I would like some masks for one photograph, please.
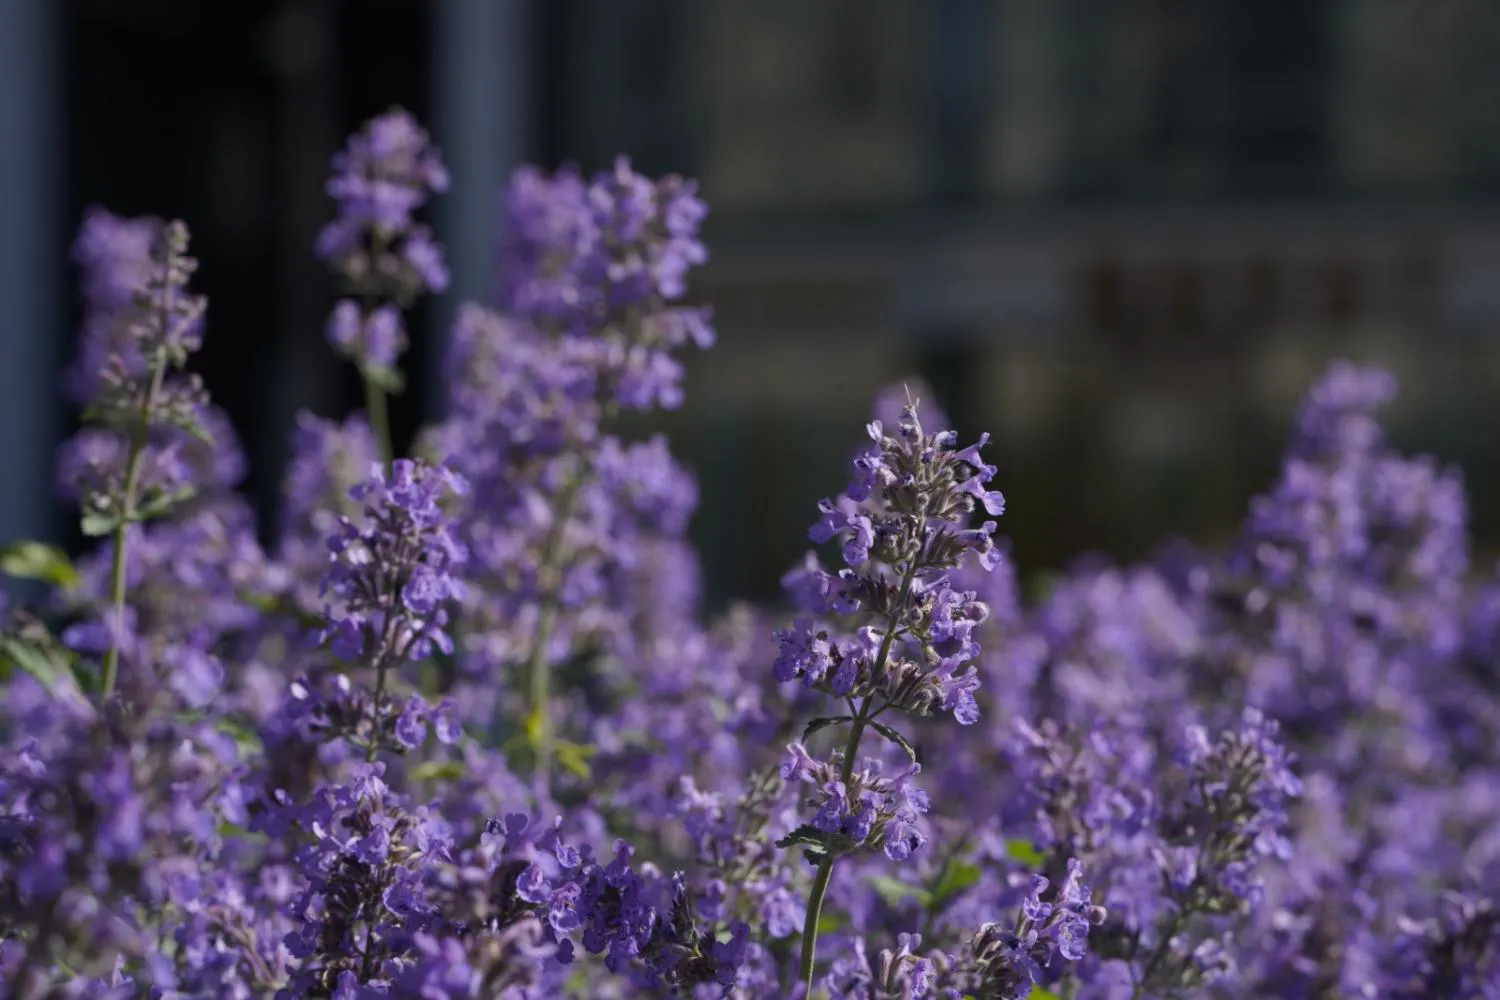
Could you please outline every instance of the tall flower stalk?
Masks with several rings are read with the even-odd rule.
[[[451,471],[400,458],[393,463],[389,476],[380,468],[351,491],[351,498],[364,505],[362,524],[345,517],[328,541],[330,562],[323,589],[330,595],[322,637],[344,660],[368,668],[374,677],[372,705],[377,736],[383,729],[382,717],[398,714],[388,709],[388,677],[402,662],[425,660],[436,648],[450,653],[454,647],[446,629],[452,604],[463,597],[464,587],[457,575],[469,558],[441,505],[446,498],[467,493],[467,482]],[[367,760],[374,761],[380,742],[374,737],[367,744]]]
[[[105,363],[94,397],[85,412],[85,420],[111,431],[115,441],[97,440],[92,462],[87,459],[74,468],[75,486],[83,502],[83,531],[89,535],[111,535],[113,548],[109,590],[108,645],[104,655],[100,687],[102,697],[110,697],[116,688],[125,623],[128,552],[133,525],[162,514],[194,492],[176,445],[164,439],[160,432],[174,430],[207,438],[200,415],[206,400],[196,376],[170,377],[201,344],[201,321],[206,301],[186,291],[197,262],[186,255],[189,234],[182,222],[173,222],[162,228],[153,251],[151,271],[134,297],[134,314],[124,320],[125,331]]]
[[[914,785],[920,767],[911,741],[880,716],[890,711],[919,717],[947,711],[963,726],[978,720],[975,630],[989,612],[974,592],[955,589],[950,574],[972,554],[986,570],[997,565],[993,520],[971,528],[967,519],[978,507],[995,516],[1004,512],[1004,497],[986,487],[996,471],[978,457],[984,442],[959,450],[954,432],[925,433],[917,415],[917,401],[909,399],[892,434],[876,420],[867,428],[873,444],[854,460],[855,477],[841,497],[820,502],[822,517],[809,532],[814,543],[841,542],[842,571],[828,574],[813,560],[789,580],[804,615],[779,635],[780,649],[774,672],[777,681],[797,680],[847,705],[850,714],[817,718],[808,725],[806,737],[827,726],[849,726],[845,746],[827,761],[813,759],[802,743],[791,744],[782,777],[812,785],[815,816],[783,841],[783,846],[802,845],[817,869],[807,903],[799,965],[800,980],[812,986],[822,908],[837,858],[866,846],[881,847],[889,859],[903,862],[927,841],[918,824],[928,807],[926,794]],[[883,777],[877,760],[860,765],[858,755],[865,731],[870,728],[909,756],[909,766],[893,778]]]
[[[535,628],[524,664],[524,672],[531,707],[526,719],[526,733],[534,754],[533,772],[537,790],[544,795],[549,787],[555,740],[552,712],[551,669],[547,653],[561,610],[561,589],[566,568],[564,564],[564,538],[568,521],[573,515],[574,502],[582,486],[581,476],[574,479],[559,497],[554,514],[555,519],[542,544],[537,576],[539,600]]]
[[[713,337],[706,310],[681,305],[687,271],[707,258],[696,232],[706,211],[692,184],[674,176],[651,180],[635,173],[624,159],[587,181],[568,169],[550,177],[532,169],[519,170],[506,191],[497,314],[473,308],[460,315],[448,368],[455,384],[443,448],[484,487],[474,526],[486,538],[479,551],[496,549],[525,566],[494,565],[495,575],[519,583],[504,599],[506,617],[526,623],[513,638],[524,701],[523,726],[536,788],[543,793],[550,787],[557,741],[552,675],[559,631],[577,607],[577,595],[596,589],[613,558],[599,515],[609,516],[600,481],[600,456],[621,446],[609,430],[620,411],[675,407],[681,401],[681,365],[673,354],[690,342],[707,348]],[[469,438],[479,430],[500,456],[474,454]]]
[[[327,339],[340,353],[355,363],[364,382],[367,417],[386,465],[395,459],[386,396],[402,391],[403,381],[396,361],[408,345],[403,313],[423,294],[445,292],[450,279],[441,246],[433,240],[429,228],[415,222],[414,214],[434,194],[448,189],[448,173],[426,133],[409,114],[398,108],[371,120],[334,159],[334,174],[328,182],[328,192],[338,203],[339,215],[318,235],[317,252],[340,277],[345,295],[335,306],[327,325]]]

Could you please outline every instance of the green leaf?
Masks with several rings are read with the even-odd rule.
[[[831,850],[826,834],[809,824],[803,824],[792,831],[785,837],[775,843],[778,848],[784,849],[799,845],[804,847],[804,858],[810,865],[818,865],[828,858]]]
[[[1013,838],[1006,841],[1007,854],[1011,859],[1029,867],[1036,868],[1043,864],[1045,856],[1033,843],[1023,838]]]
[[[11,628],[0,634],[0,680],[8,678],[15,668],[28,673],[55,694],[63,693],[71,687],[86,689],[92,688],[89,676],[75,656],[54,637],[42,622],[30,616],[18,613],[16,622]]]
[[[84,535],[90,537],[100,537],[110,534],[116,530],[121,522],[119,516],[93,511],[86,511],[81,518],[81,530]]]
[[[451,759],[425,761],[414,766],[409,775],[413,781],[450,781],[464,778],[467,774],[467,764],[461,760]]]
[[[55,690],[60,680],[69,674],[67,666],[51,655],[49,651],[9,635],[0,636],[0,668],[8,677],[11,670],[17,668],[31,675],[50,690]]]
[[[271,594],[258,593],[247,590],[242,590],[237,593],[237,599],[263,613],[283,616],[294,619],[303,626],[310,628],[319,628],[326,624],[322,616],[300,609],[288,599]]]
[[[803,824],[793,830],[785,837],[777,841],[776,846],[783,849],[800,844],[812,845],[821,848],[825,845],[825,833],[809,824]]]
[[[196,440],[206,445],[213,446],[216,442],[212,435],[200,421],[193,419],[177,424],[177,427],[191,436]]]
[[[834,912],[834,910],[825,910],[817,916],[817,934],[831,934],[849,927],[849,919],[841,913]]]
[[[802,740],[806,741],[814,734],[824,728],[841,723],[852,721],[853,717],[848,715],[842,715],[833,717],[821,717],[815,718],[808,723],[802,735]]]
[[[888,740],[900,746],[908,755],[914,763],[918,760],[916,749],[904,736],[891,727],[883,723],[872,721],[869,725]]]
[[[931,890],[933,905],[941,907],[979,881],[983,870],[977,865],[967,860],[956,859],[948,861]]]
[[[869,877],[867,881],[889,906],[896,906],[906,899],[915,899],[925,909],[933,903],[933,896],[928,890],[920,886],[910,884],[892,876],[878,875]]]
[[[559,764],[574,775],[587,780],[592,774],[588,761],[597,752],[597,748],[590,745],[575,743],[559,739],[555,746],[554,751]]]
[[[266,837],[265,833],[253,832],[241,826],[224,821],[219,823],[217,830],[218,835],[225,838],[235,838],[253,841],[264,841]]]
[[[264,749],[263,742],[258,731],[247,722],[241,719],[226,716],[215,721],[215,728],[233,739],[240,750],[247,757],[259,755]]]
[[[1030,994],[1030,1000],[1061,1000],[1059,994],[1038,985],[1034,986]]]
[[[14,578],[39,580],[64,589],[71,589],[78,584],[79,574],[63,551],[57,547],[36,541],[20,541],[0,549],[0,571]]]
[[[849,922],[846,916],[839,912],[831,910],[824,910],[820,914],[817,926],[819,934],[827,934],[839,931],[848,926]]]
[[[369,382],[388,394],[393,395],[398,395],[404,390],[404,379],[400,370],[391,366],[379,365],[362,365],[360,368],[362,376]]]
[[[179,489],[152,497],[137,508],[131,520],[139,522],[150,520],[163,516],[183,502],[193,497],[197,490],[191,486],[184,486]]]

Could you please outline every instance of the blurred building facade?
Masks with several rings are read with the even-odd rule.
[[[714,593],[764,595],[799,552],[815,499],[839,487],[875,390],[898,377],[922,376],[966,435],[991,430],[1022,573],[1048,568],[1090,549],[1138,557],[1172,531],[1209,544],[1231,532],[1250,495],[1268,483],[1299,392],[1332,357],[1390,364],[1406,389],[1392,428],[1401,442],[1465,464],[1482,542],[1500,543],[1500,429],[1495,392],[1500,376],[1500,143],[1492,126],[1500,96],[1500,10],[1485,0],[709,0],[288,0],[238,7],[234,26],[189,0],[13,0],[54,14],[68,123],[68,190],[54,215],[65,233],[83,204],[184,215],[197,224],[220,344],[208,381],[229,403],[263,469],[251,486],[270,510],[290,416],[300,405],[334,413],[353,397],[319,335],[330,292],[306,252],[329,204],[320,189],[328,156],[360,120],[397,102],[426,112],[454,167],[455,187],[437,217],[465,294],[485,294],[493,191],[519,159],[600,167],[624,151],[644,170],[697,176],[711,204],[711,264],[693,292],[716,306],[721,345],[693,362],[687,408],[664,423],[702,479],[705,507],[697,522]],[[408,427],[434,407],[445,305],[429,315],[418,363],[430,377],[397,418]]]
[[[577,22],[576,64],[598,74],[565,110],[571,154],[598,164],[617,149],[638,149],[654,166],[698,175],[714,206],[713,263],[699,290],[717,307],[722,345],[702,361],[688,428],[702,428],[706,503],[755,529],[708,539],[722,563],[763,587],[795,552],[796,540],[815,496],[834,487],[875,388],[909,372],[924,376],[967,433],[990,429],[1012,502],[1009,526],[1023,570],[1038,570],[1090,548],[1140,556],[1175,531],[1209,544],[1228,535],[1253,492],[1267,485],[1300,392],[1336,356],[1391,366],[1405,389],[1391,420],[1397,440],[1466,465],[1482,542],[1497,541],[1496,388],[1500,386],[1500,146],[1491,124],[1500,94],[1500,9],[1479,0],[1118,0],[960,0],[676,5],[665,33],[663,4],[607,3]]]

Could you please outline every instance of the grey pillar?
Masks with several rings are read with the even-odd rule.
[[[466,300],[489,301],[493,292],[493,248],[497,230],[499,195],[512,169],[534,152],[531,147],[536,9],[531,0],[438,0],[433,5],[433,82],[432,135],[442,150],[451,175],[451,189],[436,200],[435,217],[438,238],[446,245],[453,278],[451,288],[435,308],[436,329],[444,334],[429,339],[432,405],[440,408],[444,397],[441,366],[447,331],[458,304]]]
[[[948,203],[963,203],[974,199],[981,191],[985,137],[984,128],[991,83],[987,76],[991,54],[993,4],[980,0],[937,0],[929,9],[934,21],[935,104],[930,121],[931,138],[936,154],[936,197]]]
[[[322,415],[343,418],[331,402],[343,366],[323,337],[331,283],[313,253],[315,239],[324,222],[333,216],[335,207],[325,191],[332,153],[344,140],[337,127],[337,57],[332,9],[317,0],[284,0],[267,21],[262,50],[277,81],[276,140],[277,229],[276,334],[256,376],[264,391],[256,419],[261,431],[250,440],[255,467],[266,471],[257,501],[270,525],[277,525],[281,487],[297,413],[304,407]]]
[[[53,515],[52,452],[56,442],[55,399],[60,351],[65,342],[58,279],[65,267],[57,181],[61,174],[57,124],[60,119],[58,76],[58,5],[52,0],[3,0],[0,4],[0,467],[7,483],[0,491],[0,543],[22,538],[51,539],[58,526]]]

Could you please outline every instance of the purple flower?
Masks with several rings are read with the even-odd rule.
[[[455,745],[462,739],[463,733],[462,725],[456,717],[453,703],[446,701],[438,707],[433,719],[434,729],[438,740],[445,745]]]
[[[395,737],[407,749],[417,749],[425,742],[427,735],[427,706],[421,698],[414,696],[408,700],[405,707],[395,724]]]
[[[69,379],[92,427],[84,429],[62,452],[59,477],[65,494],[81,503],[85,534],[106,536],[128,522],[161,516],[196,491],[195,471],[209,486],[232,485],[239,475],[237,450],[231,438],[223,441],[227,464],[215,462],[210,429],[228,429],[221,415],[210,409],[199,378],[174,374],[201,345],[205,300],[187,292],[197,262],[187,256],[188,230],[180,221],[161,225],[151,219],[126,222],[95,209],[86,217],[77,253],[88,277],[88,313],[78,364]],[[149,233],[149,253],[142,253]]]
[[[882,392],[843,491],[818,503],[810,553],[782,579],[791,610],[738,607],[706,620],[698,559],[687,539],[699,487],[662,438],[626,439],[619,415],[681,402],[685,349],[713,343],[709,311],[685,301],[706,209],[692,182],[640,176],[623,158],[595,176],[519,170],[506,191],[495,308],[462,307],[448,341],[446,419],[416,434],[411,459],[391,460],[384,426],[300,418],[273,550],[262,552],[251,507],[230,493],[245,471],[231,428],[183,368],[204,334],[182,225],[88,212],[73,252],[82,270],[84,325],[66,389],[86,410],[86,427],[59,453],[58,484],[103,543],[71,564],[31,545],[7,548],[6,569],[57,578],[38,615],[6,607],[0,664],[0,992],[22,996],[184,996],[441,1000],[593,996],[936,998],[1370,997],[1492,1000],[1500,959],[1500,685],[1500,582],[1470,578],[1467,499],[1458,470],[1396,449],[1379,422],[1396,389],[1387,372],[1334,364],[1303,401],[1281,468],[1223,554],[1179,544],[1140,566],[1082,561],[1025,604],[994,519],[1005,510],[982,434],[968,446],[898,390]],[[368,123],[336,159],[328,189],[338,208],[316,248],[342,282],[325,334],[359,366],[374,404],[399,388],[406,308],[450,284],[443,251],[417,217],[449,178],[412,116],[395,110]]]
[[[968,726],[978,720],[978,673],[959,669],[973,662],[981,652],[973,631],[989,614],[975,593],[955,590],[949,577],[972,551],[985,569],[993,568],[991,530],[976,532],[962,526],[976,506],[1000,509],[982,488],[995,471],[977,459],[978,445],[958,451],[952,433],[925,434],[917,418],[915,402],[907,402],[894,437],[877,421],[868,427],[874,445],[855,460],[856,477],[844,495],[818,504],[822,516],[808,534],[818,544],[840,539],[846,570],[835,580],[813,560],[784,580],[802,606],[821,613],[862,614],[866,623],[854,637],[844,637],[804,616],[776,636],[782,647],[773,672],[777,681],[797,680],[840,697],[865,698],[921,716],[940,706]],[[906,637],[899,643],[882,641],[886,633]]]
[[[602,342],[616,399],[625,408],[674,407],[681,401],[681,366],[670,353],[690,341],[700,347],[711,346],[713,335],[706,310],[670,305],[684,294],[686,272],[708,259],[696,230],[706,212],[691,183],[672,176],[653,182],[633,172],[624,158],[586,184],[576,173],[564,171],[551,179],[527,167],[516,173],[507,192],[502,227],[500,308],[508,314],[560,334]]]
[[[366,376],[387,385],[395,382],[394,365],[408,342],[400,312],[425,292],[439,293],[447,289],[449,278],[442,251],[426,227],[415,222],[414,215],[432,195],[447,189],[448,177],[438,153],[414,119],[399,108],[371,120],[335,158],[327,192],[338,202],[338,217],[320,232],[316,250],[341,278],[350,297],[339,300],[326,327],[328,340],[339,352],[357,363]]]
[[[326,543],[331,557],[323,588],[336,602],[329,605],[323,635],[374,664],[423,658],[432,644],[446,645],[449,641],[443,627],[448,619],[440,606],[464,595],[463,584],[454,574],[468,561],[467,550],[439,505],[449,497],[467,493],[467,482],[448,469],[398,459],[389,477],[379,468],[350,491],[351,498],[364,504],[364,525],[344,517]],[[358,650],[349,648],[358,637]]]

